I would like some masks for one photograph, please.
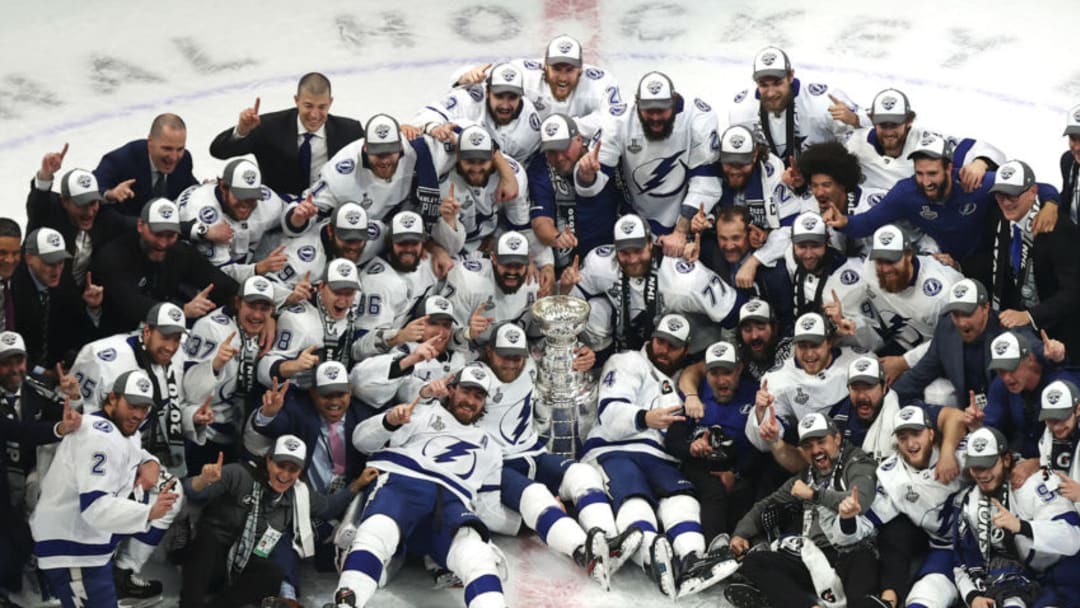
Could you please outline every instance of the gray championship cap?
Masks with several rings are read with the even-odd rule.
[[[944,312],[956,312],[963,315],[972,315],[978,307],[988,301],[988,292],[981,282],[975,279],[965,278],[955,283],[950,290]]]
[[[365,147],[368,154],[379,155],[392,154],[403,151],[403,145],[401,139],[399,123],[392,117],[386,114],[376,114],[370,118],[365,126]]]
[[[295,435],[289,434],[280,436],[275,442],[273,447],[269,454],[271,459],[278,463],[289,462],[301,468],[305,466],[306,452],[306,445],[302,439]]]
[[[320,363],[316,369],[314,386],[320,395],[325,395],[345,393],[349,393],[350,390],[347,371],[342,363],[337,361],[328,361]]]
[[[561,34],[552,39],[548,45],[545,54],[545,65],[568,64],[579,69],[582,65],[582,48],[579,42],[569,35]]]
[[[186,318],[182,309],[178,306],[169,302],[159,302],[152,307],[149,311],[146,318],[146,324],[160,333],[164,335],[173,335],[187,331]]]
[[[452,302],[443,296],[435,295],[425,298],[423,306],[423,316],[427,316],[431,321],[454,321],[454,310]]]
[[[719,368],[730,370],[736,369],[740,361],[737,347],[730,342],[722,340],[714,343],[706,349],[705,356],[705,369],[708,370]]]
[[[337,209],[333,216],[333,228],[334,236],[344,241],[372,240],[373,235],[370,229],[367,212],[361,205],[355,202],[346,202]]]
[[[462,368],[455,377],[453,383],[456,386],[479,388],[486,393],[490,393],[490,386],[492,373],[486,366],[480,363],[474,363]]]
[[[1080,105],[1076,105],[1071,108],[1068,113],[1066,119],[1066,124],[1063,135],[1080,135]]]
[[[501,356],[507,357],[524,356],[528,356],[528,348],[526,335],[523,329],[515,323],[511,322],[504,322],[495,329],[492,335],[492,342],[496,353]]]
[[[933,428],[927,417],[926,411],[921,407],[913,405],[909,405],[900,409],[894,416],[894,434],[904,430],[916,430],[920,431],[927,428]]]
[[[904,123],[911,113],[909,101],[905,94],[899,90],[890,88],[879,92],[874,98],[870,113],[873,124],[890,123]]]
[[[953,150],[952,147],[947,140],[934,133],[924,132],[916,145],[915,149],[907,155],[907,159],[912,160],[916,160],[919,158],[944,159],[951,162]]]
[[[1021,334],[1009,330],[998,335],[991,343],[991,361],[988,367],[992,370],[1013,371],[1018,367],[1020,363],[1031,351],[1027,339]]]
[[[905,250],[909,248],[910,244],[907,235],[897,226],[890,224],[877,228],[873,236],[869,256],[869,260],[884,260],[890,262],[895,262],[901,259],[904,255]]]
[[[54,264],[72,257],[68,252],[62,235],[57,231],[51,228],[42,227],[31,231],[27,236],[25,242],[25,253],[39,257],[47,264]]]
[[[180,233],[179,213],[176,204],[166,198],[159,198],[147,202],[143,207],[140,213],[140,219],[153,233],[170,232]]]
[[[993,467],[1001,455],[1005,454],[1008,449],[1007,441],[1000,431],[991,427],[984,426],[969,434],[966,440],[966,467],[984,469]]]
[[[488,90],[494,95],[506,93],[510,93],[519,96],[524,96],[524,92],[523,73],[513,65],[506,63],[493,66],[488,78]]]
[[[648,72],[641,80],[637,88],[636,99],[637,107],[642,110],[663,109],[673,108],[675,103],[675,92],[672,82],[668,76],[660,72]]]
[[[885,379],[884,371],[877,357],[873,356],[860,356],[851,362],[848,367],[848,385],[860,382],[871,384],[883,384]]]
[[[125,371],[113,382],[112,392],[123,397],[130,405],[141,406],[151,406],[154,402],[153,385],[146,372],[141,369]]]
[[[649,230],[643,219],[639,216],[632,214],[628,214],[619,218],[615,225],[614,232],[614,246],[617,251],[628,249],[640,249],[647,246],[649,238]]]
[[[541,125],[541,151],[564,151],[570,146],[572,141],[580,132],[573,118],[563,114],[552,114],[545,119]]]
[[[810,242],[819,243],[825,243],[827,239],[826,225],[823,219],[819,213],[812,211],[806,211],[797,216],[791,227],[791,239],[792,243]]]
[[[492,137],[484,127],[477,125],[473,125],[465,128],[459,133],[457,159],[468,159],[491,160],[494,152],[494,143]]]
[[[1066,380],[1056,380],[1046,385],[1041,394],[1041,405],[1038,417],[1039,421],[1052,420],[1065,420],[1074,414],[1076,407],[1080,402],[1080,391],[1074,383]],[[0,334],[0,340],[4,336]]]
[[[19,333],[12,331],[4,331],[0,333],[0,360],[16,355],[26,355],[26,349],[24,340]]]
[[[337,258],[328,263],[325,272],[325,281],[330,289],[334,291],[342,289],[360,289],[359,273],[354,262],[345,258]]]
[[[253,275],[244,281],[241,285],[239,295],[242,300],[249,303],[260,302],[266,302],[272,305],[274,304],[274,290],[272,285],[269,280],[262,276],[258,275]]]
[[[1010,160],[999,167],[995,174],[993,184],[990,189],[991,193],[999,192],[1014,197],[1023,193],[1036,183],[1034,173],[1028,164],[1018,160]]]
[[[236,198],[241,200],[262,199],[262,185],[261,172],[257,164],[245,158],[234,158],[227,163],[222,175],[222,180]]]
[[[665,314],[657,324],[652,334],[653,337],[658,337],[662,338],[676,347],[683,347],[688,343],[690,331],[690,323],[682,314]]]
[[[61,180],[61,196],[70,199],[78,206],[85,206],[95,201],[105,203],[104,198],[99,191],[98,183],[95,176],[89,171],[77,168],[65,173]]]
[[[767,301],[758,298],[754,298],[741,305],[739,312],[739,324],[750,321],[756,321],[770,324],[773,320],[771,306]]]
[[[722,164],[746,165],[753,162],[756,148],[756,143],[753,132],[744,125],[735,125],[727,128],[721,136],[719,157]]]
[[[407,241],[423,241],[425,237],[423,220],[418,213],[411,211],[401,211],[393,216],[390,227],[391,241],[395,243]]]
[[[766,47],[758,52],[754,57],[752,78],[755,82],[763,78],[769,77],[778,78],[785,78],[791,70],[790,60],[784,51],[777,47]]]
[[[819,344],[828,338],[829,332],[826,320],[820,313],[810,312],[802,315],[796,321],[794,334],[792,339],[794,343],[803,342],[809,342],[815,344]]]
[[[838,430],[832,419],[820,413],[814,412],[806,415],[800,420],[798,427],[798,439],[800,443],[806,440],[828,436],[838,432]]]
[[[527,238],[521,233],[514,231],[509,231],[502,234],[496,242],[495,251],[495,257],[497,262],[501,265],[519,264],[524,265],[528,265],[529,261],[529,246]]]

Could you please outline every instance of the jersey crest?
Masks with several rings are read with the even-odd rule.
[[[434,462],[445,466],[454,474],[462,478],[469,478],[474,471],[477,461],[477,452],[480,446],[449,436],[439,436],[428,441],[422,449],[422,453]]]
[[[639,194],[647,194],[654,197],[661,198],[671,196],[681,191],[684,187],[688,178],[688,168],[681,158],[686,150],[680,150],[667,157],[654,159],[636,168],[633,172],[633,178]]]

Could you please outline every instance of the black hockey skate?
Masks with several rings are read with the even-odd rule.
[[[586,542],[575,550],[573,556],[576,563],[584,568],[589,575],[606,591],[610,591],[610,573],[608,569],[607,561],[609,550],[607,541],[603,530],[599,528],[592,528],[587,535]]]

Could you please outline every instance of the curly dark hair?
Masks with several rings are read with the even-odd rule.
[[[827,175],[840,184],[849,192],[855,189],[862,180],[862,173],[857,157],[849,152],[842,143],[831,141],[808,146],[797,159],[797,165],[801,174],[809,181],[813,174],[823,174]]]

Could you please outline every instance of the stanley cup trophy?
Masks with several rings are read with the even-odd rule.
[[[575,459],[583,439],[594,422],[596,414],[596,387],[588,372],[577,372],[572,369],[578,335],[585,325],[590,314],[590,305],[582,299],[569,296],[556,295],[546,297],[536,302],[530,311],[545,337],[534,394],[534,411],[539,433],[546,438],[548,449],[551,453]]]

